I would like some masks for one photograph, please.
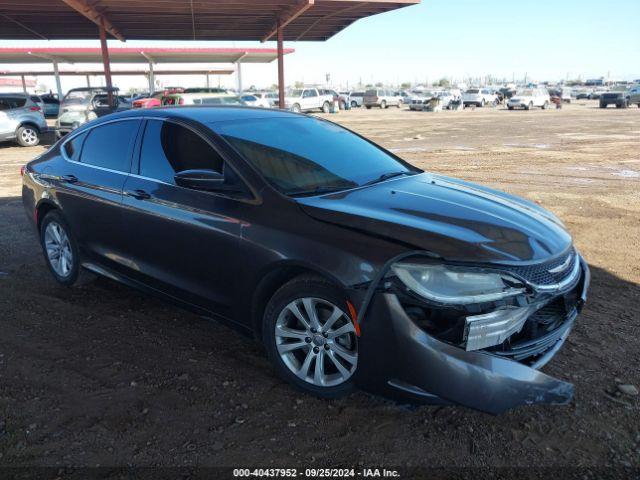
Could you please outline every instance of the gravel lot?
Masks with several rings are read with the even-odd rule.
[[[555,212],[566,224],[593,270],[590,300],[567,343],[544,371],[575,384],[576,394],[571,405],[526,407],[495,417],[458,407],[407,407],[361,393],[336,401],[323,401],[297,393],[277,378],[258,345],[226,328],[105,279],[96,279],[72,290],[56,285],[46,270],[36,237],[22,210],[19,167],[44,149],[0,144],[0,465],[148,466],[152,465],[195,466],[437,466],[640,467],[640,396],[622,393],[624,384],[640,385],[640,108],[598,110],[595,102],[579,101],[559,110],[510,112],[499,107],[460,112],[422,113],[404,109],[358,110],[327,116],[391,149],[422,168],[503,189],[528,198]]]

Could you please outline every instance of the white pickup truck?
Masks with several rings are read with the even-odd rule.
[[[315,110],[319,110],[325,113],[329,113],[333,102],[333,95],[323,95],[315,88],[303,88],[301,89],[293,89],[288,91],[285,96],[285,108],[294,112],[305,112]]]

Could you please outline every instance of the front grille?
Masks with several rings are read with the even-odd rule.
[[[509,267],[507,270],[523,278],[527,281],[535,285],[545,286],[557,284],[564,280],[569,276],[578,260],[573,247],[569,252],[553,260],[533,265]],[[548,271],[560,266],[567,261],[568,257],[571,257],[567,266],[559,272],[552,272]]]
[[[578,301],[577,287],[571,291],[552,300],[529,317],[521,331],[511,337],[501,345],[487,349],[495,354],[518,361],[524,361],[529,364],[535,362],[540,355],[542,355],[554,346],[571,326],[578,312],[576,306]]]

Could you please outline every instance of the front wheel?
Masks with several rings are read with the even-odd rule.
[[[357,108],[357,106],[358,106],[356,101],[351,101],[351,108]]]
[[[301,112],[301,108],[299,104],[295,103],[291,108],[291,111],[295,113],[299,113]]]
[[[348,309],[344,294],[332,284],[318,277],[303,276],[288,282],[276,292],[267,305],[263,320],[263,340],[269,357],[281,377],[301,390],[325,398],[336,398],[353,390],[353,376],[357,368],[358,354],[357,334],[352,320],[347,313]]]
[[[382,109],[386,109],[387,108],[387,104],[386,101],[382,101],[381,103],[381,107]]]
[[[548,103],[546,100],[541,107],[543,109],[541,110],[546,110],[548,107]]]
[[[79,272],[79,259],[77,243],[66,222],[58,211],[53,210],[46,214],[41,224],[40,231],[40,239],[46,262],[55,280],[64,285],[70,286],[75,283],[78,278]]]
[[[525,108],[527,110],[531,110],[529,109],[533,108],[533,104],[531,101]]]
[[[330,113],[330,106],[329,102],[324,102],[321,109],[323,113]]]
[[[16,139],[19,145],[24,147],[37,146],[40,141],[40,133],[38,129],[34,127],[29,125],[25,125],[18,128],[16,132]]]

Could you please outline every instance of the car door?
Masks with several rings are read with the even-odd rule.
[[[176,173],[187,170],[211,170],[225,174],[230,180],[234,175],[212,143],[190,126],[166,120],[147,119],[139,149],[137,170],[128,178],[124,188],[123,226],[130,240],[126,259],[133,277],[157,289],[188,302],[228,316],[235,292],[236,269],[241,226],[237,215],[243,204],[231,196],[207,191],[192,189],[177,185],[174,178]]]
[[[302,106],[303,110],[309,110],[319,108],[318,94],[317,90],[313,89],[306,89],[303,91]]]
[[[110,267],[118,267],[126,241],[122,234],[120,219],[122,203],[122,189],[130,170],[132,152],[141,121],[136,119],[128,119],[105,123],[71,136],[61,146],[62,161],[54,177],[56,184],[56,196],[65,217],[82,248],[82,253],[87,261],[100,263]]]

